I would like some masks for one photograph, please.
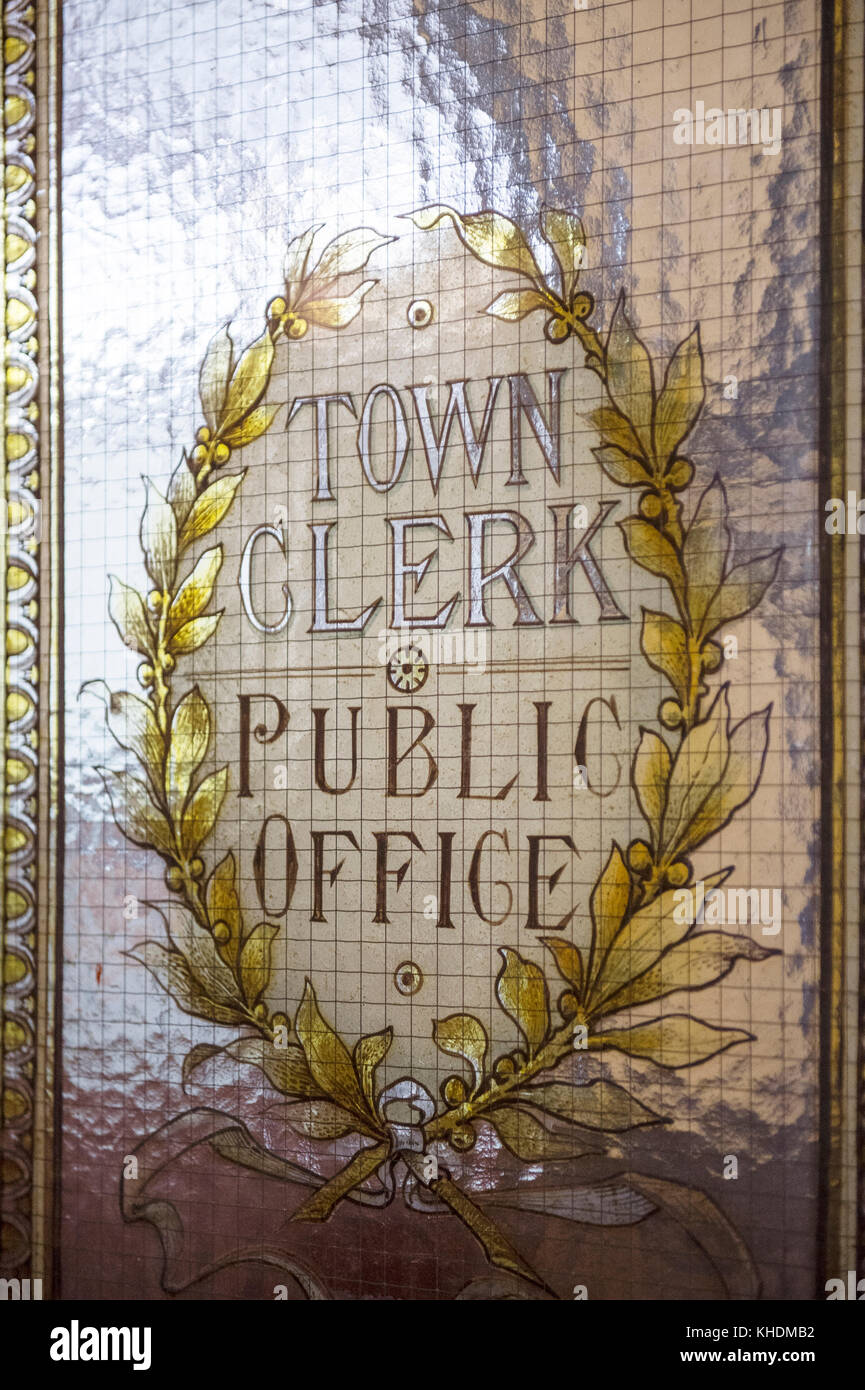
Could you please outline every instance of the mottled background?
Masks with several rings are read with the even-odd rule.
[[[369,4],[127,4],[71,0],[63,6],[62,210],[66,580],[66,870],[63,977],[63,1296],[159,1298],[159,1249],[151,1227],[122,1225],[117,1197],[122,1159],[141,1138],[190,1104],[179,1088],[182,1055],[214,1031],[183,1016],[123,952],[145,932],[122,914],[125,896],[161,893],[157,859],[125,844],[113,825],[95,765],[121,766],[96,702],[78,695],[88,678],[132,687],[135,667],[107,620],[107,572],[141,583],[136,542],[144,472],[164,481],[198,424],[196,370],[213,328],[231,319],[241,340],[258,332],[262,307],[278,288],[287,236],[315,220],[339,230],[366,223],[396,235],[398,215],[432,200],[469,211],[492,206],[529,226],[544,202],[581,211],[592,247],[586,277],[605,325],[621,285],[652,351],[667,353],[698,319],[706,353],[709,401],[693,450],[702,478],[720,470],[728,488],[740,555],[786,544],[781,576],[755,619],[740,626],[740,657],[733,675],[739,717],[773,700],[772,747],[759,797],[701,861],[701,872],[735,861],[738,883],[784,888],[783,957],[732,977],[700,999],[705,1018],[752,1027],[758,1041],[691,1073],[631,1067],[632,1088],[676,1123],[622,1143],[625,1165],[705,1189],[732,1219],[757,1259],[766,1297],[810,1297],[815,1263],[817,1080],[816,814],[818,805],[816,500],[818,15],[814,0],[762,6],[704,0],[609,4]],[[322,1230],[283,1228],[284,1186],[200,1156],[185,1161],[173,1188],[201,1263],[242,1241],[274,1239],[308,1262],[337,1297],[450,1298],[488,1268],[471,1239],[451,1220],[342,1211]],[[500,1220],[561,1296],[586,1283],[591,1298],[718,1297],[722,1285],[695,1246],[660,1214],[634,1227],[600,1228],[508,1213]],[[782,152],[675,146],[672,112],[700,100],[710,107],[783,107]],[[198,1102],[236,1111],[276,1147],[284,1133],[248,1074],[212,1073],[191,1087]],[[272,1297],[273,1271],[250,1265],[209,1281],[207,1297]],[[517,1165],[488,1148],[466,1167],[465,1182],[485,1186],[516,1175]],[[722,1181],[724,1154],[739,1156],[739,1180]],[[739,398],[725,401],[721,386],[734,374]],[[621,1057],[608,1075],[627,1077]]]

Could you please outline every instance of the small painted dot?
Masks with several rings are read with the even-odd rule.
[[[409,960],[400,964],[394,973],[394,982],[398,991],[404,995],[414,995],[420,990],[423,984],[423,976],[419,967]]]
[[[431,302],[425,299],[419,299],[411,302],[407,310],[407,318],[410,326],[417,329],[424,328],[432,322],[434,311]]]

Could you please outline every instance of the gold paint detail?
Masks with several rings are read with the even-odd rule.
[[[30,446],[30,441],[27,436],[19,433],[14,433],[6,435],[6,451],[7,461],[14,462],[23,457],[27,452]]]
[[[13,393],[27,386],[32,380],[32,375],[26,368],[19,365],[7,366],[6,371],[6,387],[9,394]]]
[[[3,984],[19,984],[28,974],[28,963],[18,955],[9,953],[3,958]]]
[[[13,826],[7,826],[4,833],[4,847],[7,855],[14,854],[25,848],[29,841],[28,836],[26,832]]]
[[[36,915],[37,761],[35,756],[37,692],[30,678],[39,658],[39,636],[34,620],[39,589],[38,405],[38,303],[36,295],[35,110],[36,43],[34,7],[13,0],[4,7],[4,270],[3,357],[5,370],[3,403],[4,483],[8,522],[0,537],[0,602],[3,608],[6,654],[0,715],[3,721],[4,756],[1,760],[5,822],[0,848],[4,911],[0,930],[3,994],[3,1025],[0,1035],[0,1086],[3,1098],[3,1181],[0,1212],[3,1230],[3,1274],[26,1278],[30,1272],[34,1235],[34,1046],[39,1018],[35,952]]]
[[[28,1175],[26,1170],[18,1161],[4,1158],[0,1163],[0,1183],[4,1186],[10,1186],[21,1181],[26,1183]]]
[[[5,174],[5,185],[7,194],[13,194],[19,192],[27,184],[32,181],[32,176],[28,170],[17,165],[11,163],[6,165]]]
[[[31,1113],[31,1101],[28,1087],[27,1092],[14,1089],[11,1084],[3,1091],[3,1119],[8,1122],[15,1122]]]
[[[17,722],[31,712],[34,708],[33,702],[30,696],[20,691],[12,691],[6,697],[6,713],[9,723]]]
[[[5,896],[5,907],[7,918],[13,920],[24,916],[30,906],[30,902],[27,896],[17,889],[7,889]]]
[[[4,42],[4,61],[7,66],[14,63],[20,58],[27,53],[28,47],[26,40],[19,38],[11,37],[7,37]]]
[[[9,590],[13,591],[22,589],[30,582],[32,577],[30,573],[16,564],[9,567],[7,575],[7,582]]]
[[[27,1031],[18,1020],[6,1016],[4,1020],[3,1031],[3,1043],[4,1051],[16,1051],[24,1047],[29,1040],[29,1036]]]
[[[31,776],[33,771],[32,764],[24,761],[24,759],[15,757],[7,759],[5,768],[7,785],[12,786],[17,786],[24,782]]]
[[[7,297],[5,320],[7,329],[10,334],[20,332],[23,328],[32,326],[35,316],[31,307],[18,297]]]

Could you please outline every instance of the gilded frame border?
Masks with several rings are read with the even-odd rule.
[[[821,866],[820,1199],[815,1297],[825,1297],[825,1281],[865,1267],[865,944],[861,905],[865,874],[865,818],[862,813],[865,654],[860,617],[865,611],[865,549],[820,531],[822,845]],[[862,158],[862,0],[823,0],[821,80],[821,298],[820,501],[862,492]]]
[[[0,937],[3,989],[3,1027],[0,1042],[0,1223],[0,1276],[41,1279],[43,1297],[54,1291],[54,1108],[55,957],[58,937],[57,851],[60,820],[60,566],[61,562],[59,313],[57,171],[59,4],[9,0],[2,13],[5,144],[3,156],[4,307],[3,468],[6,505],[0,528],[0,602],[4,611],[4,655],[0,709],[4,754],[0,762],[4,817],[0,849],[3,903]]]

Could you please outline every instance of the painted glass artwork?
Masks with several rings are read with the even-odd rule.
[[[796,1300],[821,1298],[862,1269],[859,960],[859,564],[861,379],[857,226],[861,172],[856,6],[714,0],[264,3],[74,0],[6,7],[6,551],[3,1275],[67,1300]]]

